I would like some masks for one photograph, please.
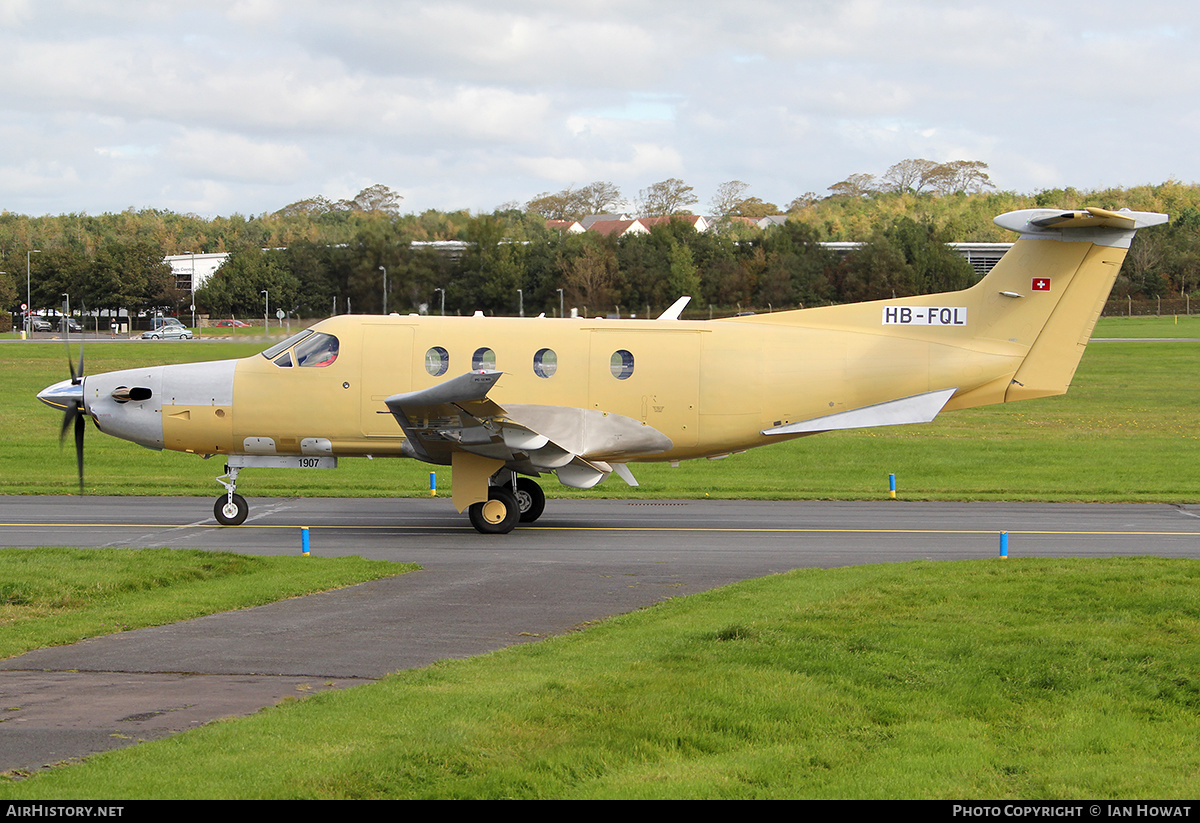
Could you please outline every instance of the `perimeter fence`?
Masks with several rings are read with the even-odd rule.
[[[1193,308],[1189,294],[1181,297],[1164,297],[1152,299],[1137,299],[1125,298],[1109,300],[1105,305],[1101,316],[1111,317],[1116,316],[1158,316],[1191,315]],[[1198,298],[1195,310],[1200,314],[1200,298]]]

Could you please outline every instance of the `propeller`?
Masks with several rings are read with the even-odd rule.
[[[63,411],[64,415],[60,433],[60,446],[65,440],[67,431],[73,427],[79,480],[80,495],[84,494],[83,469],[83,446],[86,423],[86,409],[83,393],[84,371],[83,343],[81,339],[78,368],[73,362],[70,351],[69,336],[67,342],[67,357],[71,378],[48,387],[37,394],[37,398],[47,405]]]
[[[65,439],[67,429],[73,426],[80,495],[84,494],[83,464],[84,435],[86,427],[86,413],[83,400],[82,389],[84,370],[83,339],[80,340],[78,369],[74,365],[71,357],[69,332],[64,335],[66,341],[68,366],[71,372],[70,386],[78,388],[78,396],[73,395],[67,399],[62,426],[60,432],[60,447]]]

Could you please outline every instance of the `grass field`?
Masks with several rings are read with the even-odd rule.
[[[791,572],[675,600],[568,635],[479,657],[396,674],[377,684],[311,696],[247,718],[215,723],[184,735],[106,754],[0,787],[6,799],[235,798],[718,798],[1193,799],[1200,789],[1200,561],[1125,558],[1101,560],[1002,560],[894,564]]]
[[[1093,334],[1093,338],[1200,338],[1200,314],[1192,315],[1139,316],[1129,317],[1108,317],[1100,319]]]
[[[887,495],[889,474],[896,474],[902,499],[1193,502],[1200,499],[1200,440],[1194,412],[1200,405],[1200,343],[1103,342],[1089,346],[1070,391],[1064,396],[944,414],[933,424],[825,434],[756,450],[721,461],[690,461],[673,470],[666,464],[633,464],[640,487],[632,490],[614,477],[589,492],[575,492],[550,480],[544,485],[550,496],[812,499],[870,499]],[[62,343],[0,345],[0,425],[10,435],[0,456],[0,494],[73,494],[77,487],[73,448],[58,448],[59,415],[34,400],[35,392],[68,374]],[[86,487],[88,494],[180,495],[216,496],[221,465],[184,454],[149,451],[88,429]],[[429,466],[414,461],[346,459],[337,471],[246,470],[238,487],[245,496],[395,496],[428,494]],[[159,343],[88,344],[87,369],[93,373],[140,365],[247,356],[259,350],[261,343]],[[1200,337],[1200,318],[1104,318],[1095,334],[1110,337]]]

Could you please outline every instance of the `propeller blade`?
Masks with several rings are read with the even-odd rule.
[[[60,430],[60,447],[64,443],[67,432],[73,421],[79,414],[79,409],[78,404],[74,401],[68,401],[64,413],[62,424]]]
[[[82,337],[80,338],[78,367],[76,368],[71,355],[70,346],[69,329],[64,335],[64,339],[67,350],[68,367],[70,371],[72,384],[77,385],[82,382],[84,375],[84,358],[83,341]]]
[[[84,414],[80,413],[76,407],[74,432],[80,495],[84,495],[84,477],[83,473],[84,463],[84,437],[86,426],[86,418]]]
[[[80,334],[78,371],[76,379],[81,383],[84,377],[84,341],[86,334],[86,326],[84,332]],[[84,315],[84,322],[86,325],[86,307],[85,303],[82,307]]]
[[[84,440],[86,425],[86,416],[83,410],[83,404],[81,400],[72,400],[66,408],[62,428],[60,432],[60,447],[65,437],[67,429],[74,421],[74,435],[80,495],[84,495],[84,476],[83,472],[84,460]],[[82,384],[84,376],[84,345],[82,335],[80,339],[78,368],[76,368],[72,359],[70,349],[69,327],[66,327],[64,338],[66,342],[68,363],[71,374],[71,382],[73,386]]]

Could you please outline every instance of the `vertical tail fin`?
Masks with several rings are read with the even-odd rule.
[[[1005,402],[1065,393],[1137,229],[1167,222],[1165,214],[1090,208],[1080,211],[1037,209],[1010,212],[994,219],[999,226],[1021,233],[1020,239],[981,282],[972,288],[980,323],[976,335],[1022,343],[1030,347],[1005,393]]]

